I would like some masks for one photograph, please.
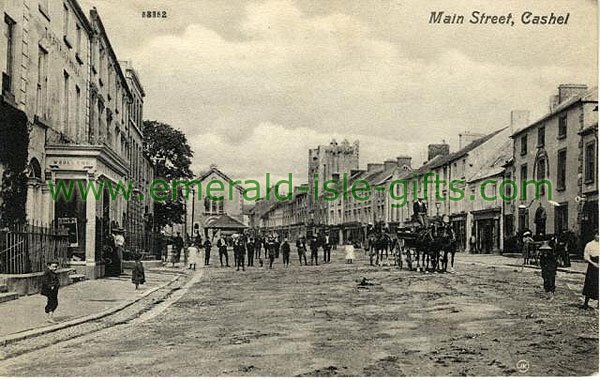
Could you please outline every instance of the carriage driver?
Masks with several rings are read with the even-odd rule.
[[[422,196],[419,196],[417,201],[413,205],[414,218],[418,221],[421,226],[427,226],[427,206]]]

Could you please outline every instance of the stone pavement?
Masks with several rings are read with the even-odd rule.
[[[456,254],[456,262],[473,263],[492,266],[495,265],[501,265],[513,267],[521,267],[523,263],[523,258],[518,254],[507,254],[503,255],[493,254],[471,254],[464,252],[460,252]],[[571,266],[566,268],[564,267],[559,267],[558,271],[577,274],[585,274],[587,270],[587,263],[580,261],[575,261],[571,260]],[[527,268],[539,269],[539,266],[527,265]]]
[[[132,284],[130,271],[119,277],[90,280],[75,283],[71,285],[62,287],[59,292],[59,304],[55,316],[56,323],[61,323],[78,318],[100,313],[125,303],[130,302],[140,297],[149,290],[164,284],[173,279],[177,272],[177,268],[173,270],[146,270],[146,282],[136,292],[134,284]],[[45,319],[44,307],[46,303],[46,297],[38,294],[29,296],[24,296],[12,301],[0,303],[0,337],[4,337],[10,334],[51,326]]]

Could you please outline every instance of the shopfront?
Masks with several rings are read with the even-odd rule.
[[[51,221],[69,230],[69,253],[71,257],[71,266],[79,273],[91,279],[103,277],[105,272],[105,250],[114,228],[123,226],[126,215],[126,201],[122,192],[117,194],[117,183],[122,182],[126,189],[128,185],[127,178],[128,170],[125,161],[104,147],[94,146],[48,146],[46,150],[46,179],[52,183],[53,190],[45,192],[46,202],[53,205],[50,210]],[[66,191],[58,192],[61,187]]]
[[[501,250],[500,239],[501,235],[500,227],[501,211],[499,207],[494,209],[489,209],[474,211],[472,211],[474,221],[475,237],[478,252],[488,254],[499,251]]]

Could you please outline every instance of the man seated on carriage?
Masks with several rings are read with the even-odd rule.
[[[427,214],[427,206],[425,202],[424,201],[423,197],[418,197],[418,201],[413,204],[413,218],[418,221],[421,226],[426,226],[428,225]]]

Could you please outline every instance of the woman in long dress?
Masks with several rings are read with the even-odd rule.
[[[595,232],[594,240],[590,241],[585,247],[584,252],[584,259],[588,264],[583,290],[582,294],[586,297],[584,303],[581,307],[586,310],[590,299],[598,300],[598,268],[600,245],[598,231]]]

